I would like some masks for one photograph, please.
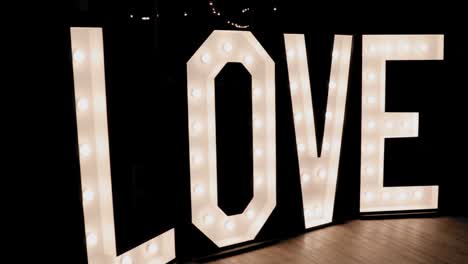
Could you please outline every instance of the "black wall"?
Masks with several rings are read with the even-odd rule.
[[[39,168],[40,174],[46,175],[49,212],[33,211],[32,217],[52,224],[49,233],[69,263],[86,263],[86,258],[74,103],[69,26],[103,26],[104,38],[110,149],[116,231],[118,252],[122,253],[172,227],[176,227],[176,247],[178,259],[187,260],[218,252],[215,245],[191,224],[188,147],[186,83],[186,62],[214,29],[235,29],[209,13],[208,1],[185,1],[169,2],[139,1],[135,2],[91,1],[73,1],[60,11],[52,13],[44,30],[45,39],[29,38],[40,43],[41,56],[47,54],[47,67],[40,69],[36,82],[47,98],[40,113],[41,123],[32,121],[30,126],[44,134],[41,141],[50,153]],[[372,6],[308,5],[285,1],[268,1],[261,3],[217,1],[228,14],[238,14],[242,8],[251,7],[251,14],[240,17],[239,23],[250,23],[252,32],[276,63],[277,177],[277,206],[257,237],[258,241],[287,237],[304,231],[301,195],[284,45],[283,33],[305,33],[319,146],[322,138],[330,64],[334,33],[354,35],[343,141],[335,206],[334,222],[338,223],[359,218],[361,83],[361,34],[445,34],[445,59],[441,61],[389,62],[387,70],[387,112],[420,112],[420,136],[416,138],[386,140],[385,167],[385,186],[438,184],[440,188],[440,215],[467,215],[468,201],[464,183],[465,171],[463,164],[465,138],[463,96],[467,84],[463,80],[467,70],[464,62],[468,57],[463,31],[455,26],[462,24],[463,16],[459,16],[457,7],[401,4],[394,2]],[[216,80],[217,115],[223,118],[236,118],[234,125],[222,121],[218,123],[218,154],[222,160],[219,172],[219,205],[227,212],[239,212],[252,196],[251,163],[246,157],[252,155],[250,145],[250,109],[234,102],[250,103],[250,76],[241,66],[232,64]],[[151,21],[140,21],[140,16],[151,16]],[[239,133],[230,132],[229,126],[234,126]],[[35,68],[38,61],[32,61],[29,68]]]

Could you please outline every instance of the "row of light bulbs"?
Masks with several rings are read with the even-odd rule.
[[[242,25],[235,22],[229,20],[225,20],[225,23],[229,25],[233,26],[240,29],[244,29],[249,28],[249,25]],[[214,1],[209,1],[209,5],[212,13],[213,14],[217,16],[221,16],[222,15],[220,11],[217,10],[215,6]],[[242,13],[244,13],[250,10],[251,9],[247,8],[242,10]]]
[[[376,200],[374,192],[369,191],[364,193],[364,197],[367,202],[372,202]],[[401,201],[406,201],[408,198],[408,194],[405,192],[399,192],[398,194],[397,192],[395,199]],[[423,192],[419,190],[418,191],[414,191],[412,194],[413,199],[416,200],[421,200],[423,197]],[[387,191],[383,191],[382,194],[382,200],[387,201],[391,200],[392,196],[391,192]]]
[[[76,102],[77,111],[81,114],[87,114],[90,109],[90,103],[88,98],[84,97],[79,97]],[[84,206],[87,206],[94,201],[96,197],[95,192],[91,188],[87,187],[83,187],[82,196]],[[80,157],[84,160],[89,159],[93,153],[93,149],[91,145],[87,143],[79,144],[79,149]],[[94,232],[87,232],[86,237],[86,245],[91,248],[97,246],[99,239],[98,235]],[[79,64],[84,64],[87,58],[85,51],[79,49],[73,52],[73,60]],[[158,244],[154,242],[151,242],[146,245],[146,252],[149,257],[158,253],[160,249]],[[125,255],[120,258],[120,264],[133,264],[134,261],[131,255]]]

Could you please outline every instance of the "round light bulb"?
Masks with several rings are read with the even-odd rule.
[[[209,53],[206,53],[202,55],[201,59],[204,64],[209,64],[211,61],[211,57]]]
[[[293,59],[295,55],[295,50],[293,49],[288,49],[287,53],[287,57],[291,59]]]
[[[76,50],[73,54],[73,58],[76,62],[80,64],[83,63],[86,57],[84,52],[81,50],[80,49]]]
[[[298,144],[297,148],[300,153],[303,153],[304,152],[306,148],[305,144],[301,143],[299,144]]]
[[[400,125],[402,129],[407,129],[409,126],[409,122],[407,121],[402,121],[401,120]]]
[[[321,215],[322,213],[322,208],[319,206],[315,206],[313,212],[314,216],[317,217]]]
[[[375,145],[371,143],[367,144],[367,145],[366,149],[368,153],[370,153],[374,152],[375,148]]]
[[[196,165],[200,165],[203,161],[203,159],[201,155],[199,154],[197,155],[193,155],[192,160],[192,162]]]
[[[225,42],[223,45],[223,49],[225,52],[229,52],[232,51],[233,46],[232,45],[230,42]]]
[[[370,201],[373,200],[373,193],[371,192],[367,192],[366,191],[365,196],[366,201]]]
[[[408,42],[407,41],[403,41],[399,43],[399,48],[401,52],[409,52],[410,48],[410,46]]]
[[[313,211],[309,209],[305,209],[304,212],[305,218],[308,219],[312,218],[313,214]]]
[[[302,173],[301,178],[303,183],[306,183],[310,181],[310,175],[306,173]]]
[[[407,199],[407,194],[403,192],[398,195],[398,199],[403,201]]]
[[[417,200],[421,200],[423,196],[423,195],[422,191],[416,191],[414,194],[415,199]]]
[[[262,94],[262,90],[259,88],[255,88],[253,91],[254,96],[256,97],[260,97]]]
[[[203,218],[203,222],[207,225],[211,225],[214,221],[214,217],[210,214],[205,215]]]
[[[93,201],[94,199],[94,192],[90,191],[92,190],[86,189],[85,189],[82,194],[83,200],[88,201]]]
[[[194,189],[194,193],[198,195],[202,195],[204,193],[204,189],[203,185],[199,184],[195,185]]]
[[[254,152],[255,154],[255,156],[259,157],[263,155],[263,150],[260,148],[256,148]]]
[[[92,149],[91,151],[91,146],[88,144],[80,144],[79,149],[80,155],[84,157],[86,157],[90,156]]]
[[[322,146],[322,150],[327,151],[330,149],[330,146],[328,142],[323,142]]]
[[[336,82],[332,80],[330,80],[329,83],[329,88],[330,90],[334,90],[336,87]]]
[[[80,98],[77,103],[78,110],[80,111],[84,111],[88,110],[89,106],[89,102],[87,98]]]
[[[192,89],[191,94],[192,97],[197,98],[201,96],[201,90],[196,88],[194,89]]]
[[[367,50],[369,54],[374,54],[376,51],[376,47],[373,45],[369,45],[368,49]]]
[[[419,45],[418,49],[419,51],[424,53],[428,51],[429,50],[429,46],[425,43],[423,43]]]
[[[253,57],[249,55],[248,55],[244,57],[244,61],[247,65],[251,65],[253,62]]]
[[[303,119],[303,115],[302,112],[298,112],[294,114],[294,117],[296,121],[301,121]]]
[[[335,60],[339,57],[340,52],[339,51],[334,49],[332,53],[332,59]]]
[[[326,173],[327,174],[325,169],[321,168],[317,170],[317,177],[320,179],[324,179],[326,177]]]
[[[200,122],[194,121],[192,124],[192,128],[194,131],[195,132],[200,132],[202,128],[202,126]]]
[[[159,247],[155,242],[154,244],[153,242],[148,244],[146,250],[147,248],[147,253],[150,254],[155,254],[159,251]]]
[[[228,220],[226,221],[224,226],[226,230],[231,231],[233,231],[235,227],[235,224],[230,220]]]
[[[376,125],[377,124],[373,121],[369,121],[368,124],[368,128],[370,129],[374,129]]]
[[[384,192],[382,196],[383,196],[383,200],[387,201],[390,200],[391,196],[389,192]]]
[[[254,180],[255,187],[256,186],[261,186],[263,183],[263,177],[256,177]]]
[[[123,257],[122,260],[122,264],[133,264],[133,260],[131,256],[127,255]]]
[[[332,112],[328,112],[328,110],[325,114],[325,118],[328,120],[332,119],[333,115],[333,113]]]
[[[375,172],[374,168],[370,167],[367,167],[366,170],[366,175],[369,176],[373,176]]]
[[[86,237],[86,242],[88,246],[92,246],[91,247],[96,245],[97,243],[97,235],[93,233],[88,233]]]
[[[248,219],[252,219],[254,217],[255,213],[253,209],[248,209],[247,213],[247,217]]]
[[[298,88],[298,84],[296,82],[292,82],[291,81],[290,86],[291,91],[295,92]]]
[[[367,80],[370,81],[374,81],[376,78],[376,74],[373,72],[369,72],[367,75]]]
[[[259,119],[255,118],[254,121],[254,127],[257,128],[257,129],[262,127],[263,125],[262,121]]]
[[[368,103],[371,104],[375,104],[376,102],[376,97],[372,96],[369,96],[367,99]]]
[[[389,129],[393,128],[393,122],[389,121],[388,120],[385,124],[386,128]]]

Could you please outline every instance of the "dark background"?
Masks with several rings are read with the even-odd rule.
[[[47,210],[32,210],[30,222],[47,223],[47,236],[67,259],[66,263],[86,263],[86,256],[77,141],[69,26],[103,26],[111,165],[118,253],[122,253],[170,228],[176,227],[176,252],[178,260],[187,261],[215,253],[220,250],[191,223],[188,146],[186,82],[186,62],[214,29],[239,30],[225,22],[229,20],[247,26],[276,63],[277,191],[277,206],[257,237],[257,241],[283,238],[304,232],[300,184],[284,45],[283,33],[305,33],[319,146],[322,137],[334,33],[354,35],[344,130],[334,216],[334,222],[339,223],[359,218],[361,82],[361,34],[445,34],[445,57],[443,61],[388,62],[387,67],[386,112],[419,112],[419,138],[385,140],[385,186],[439,185],[439,215],[468,215],[468,196],[466,191],[464,162],[465,131],[464,103],[467,48],[464,36],[466,29],[456,28],[467,24],[461,8],[454,6],[433,6],[428,3],[410,4],[394,2],[357,5],[300,3],[292,1],[213,1],[222,16],[212,15],[207,1],[119,1],[75,0],[55,6],[42,16],[48,21],[42,27],[30,26],[23,28],[30,43],[35,43],[31,53],[41,58],[28,60],[27,69],[35,72],[34,84],[44,97],[38,110],[29,112],[32,117],[30,133],[39,134],[42,147],[37,154],[29,154],[34,159],[45,159],[36,170],[46,184],[45,190],[38,187],[46,203]],[[227,214],[239,213],[252,198],[250,75],[239,64],[229,64],[216,79],[219,205]],[[45,253],[51,262],[63,262],[59,256]],[[142,15],[150,17],[148,21],[141,20]]]

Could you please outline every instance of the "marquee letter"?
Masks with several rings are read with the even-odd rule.
[[[121,264],[144,263],[150,264],[165,263],[175,258],[174,228],[154,238],[119,256],[116,255],[111,179],[109,151],[107,121],[104,66],[102,32],[101,28],[71,28],[71,37],[73,56],[73,69],[79,149],[83,207],[85,224],[88,263],[99,264]]]
[[[361,162],[361,189],[360,212],[367,212],[426,209],[434,209],[438,207],[438,186],[388,187],[383,187],[384,155],[384,138],[413,137],[418,137],[418,113],[385,113],[385,89],[386,61],[391,60],[443,60],[444,35],[364,35],[363,39],[362,94],[362,129]]]
[[[318,155],[314,117],[307,60],[307,54],[303,35],[295,34],[284,34],[291,96],[293,109],[297,148],[301,181],[305,227],[309,228],[328,223],[332,221],[339,161],[347,90],[352,40],[352,36],[336,36],[333,50],[331,72],[330,77],[323,143],[320,158]]]
[[[276,206],[276,152],[275,121],[275,79],[274,62],[260,44],[250,32],[242,31],[220,31],[216,30],[207,39],[187,63],[189,132],[192,223],[218,246],[222,247],[254,239]],[[242,214],[227,216],[217,205],[217,172],[214,79],[227,62],[241,62],[251,74],[252,80],[253,143],[254,155],[253,165],[254,191],[253,198]]]

